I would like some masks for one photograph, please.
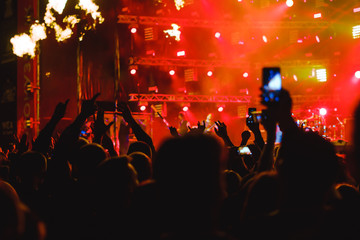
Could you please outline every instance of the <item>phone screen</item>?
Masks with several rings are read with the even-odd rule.
[[[239,155],[250,155],[252,154],[249,148],[250,147],[244,146],[240,146],[237,151]]]
[[[262,70],[262,83],[264,91],[264,95],[263,97],[265,102],[275,102],[279,101],[279,93],[282,87],[282,81],[281,77],[280,68],[278,67],[264,67]]]
[[[278,123],[276,126],[276,136],[275,143],[281,143],[282,137],[282,131],[280,129]]]

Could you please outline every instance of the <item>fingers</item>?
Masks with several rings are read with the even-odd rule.
[[[110,129],[110,128],[114,123],[114,121],[110,122],[106,127],[106,129]]]
[[[90,101],[91,101],[95,102],[96,100],[96,98],[98,98],[100,94],[101,93],[98,93],[96,94],[92,97]]]

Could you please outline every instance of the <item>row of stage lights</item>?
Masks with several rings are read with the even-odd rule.
[[[139,102],[138,105],[140,111],[142,112],[146,111],[147,107],[148,107],[148,103],[146,102]],[[190,104],[188,103],[184,104],[182,104],[182,108],[181,108],[183,112],[188,112],[190,109]],[[216,107],[217,111],[220,113],[224,111],[225,107],[225,105],[223,104],[218,104]]]
[[[317,69],[316,72],[316,78],[317,78],[319,82],[326,82],[327,80],[327,76],[326,69]],[[354,74],[354,83],[355,83],[359,82],[360,78],[360,70],[356,70]],[[135,65],[131,65],[129,69],[131,75],[136,75],[137,71],[137,66]],[[170,69],[168,73],[169,73],[170,76],[174,76],[176,73],[177,72],[173,69]],[[214,73],[213,74],[213,70],[208,70],[206,74],[208,77],[212,77]],[[244,72],[242,76],[245,78],[247,78],[249,77],[249,73],[248,72]],[[298,78],[294,73],[293,77],[294,81],[298,81]],[[334,77],[336,77],[336,74],[334,74]]]
[[[132,65],[129,67],[129,71],[131,75],[136,75],[137,73],[138,68],[137,65]],[[214,74],[213,70],[208,70],[206,73],[206,74],[208,77],[212,77]],[[174,76],[176,73],[175,69],[170,69],[168,73],[169,73],[170,76]],[[247,72],[245,72],[241,75],[245,78],[249,77],[249,73]]]

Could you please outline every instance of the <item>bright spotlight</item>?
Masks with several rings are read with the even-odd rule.
[[[130,72],[131,75],[135,75],[137,71],[135,70],[137,69],[131,69]]]
[[[175,70],[170,70],[169,73],[171,76],[175,75]]]
[[[215,38],[220,38],[221,34],[220,32],[216,32],[215,34]]]
[[[219,106],[217,110],[219,111],[217,112],[223,112],[224,108],[223,106]]]
[[[327,114],[327,110],[324,108],[320,108],[319,113],[321,116],[325,116]]]
[[[358,79],[360,79],[360,71],[356,71],[355,73],[355,77]]]
[[[292,7],[294,5],[294,1],[292,0],[287,0],[286,3],[286,4],[288,7]]]
[[[185,112],[187,112],[189,109],[189,107],[187,106],[185,106],[181,109]]]
[[[144,105],[140,106],[140,110],[143,111],[147,110],[146,109],[146,107],[147,106]]]
[[[135,34],[137,32],[137,28],[133,27],[130,29],[131,33]]]
[[[268,41],[267,37],[266,37],[264,34],[262,38],[265,43],[269,42]]]
[[[213,74],[214,73],[210,70],[207,72],[207,76],[211,77]]]
[[[244,78],[246,78],[250,75],[246,72],[244,72],[243,75]]]

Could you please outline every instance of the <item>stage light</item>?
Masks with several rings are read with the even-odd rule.
[[[353,27],[352,30],[353,39],[357,39],[360,38],[360,25],[357,25]]]
[[[175,69],[174,71],[173,69],[169,71],[169,73],[171,76],[175,75]]]
[[[327,73],[326,69],[316,69],[316,77],[319,82],[326,82],[327,80]]]
[[[319,113],[321,116],[325,116],[327,114],[327,110],[324,108],[320,108]]]
[[[139,108],[141,111],[145,111],[148,105],[148,102],[139,101],[138,104]]]
[[[318,42],[319,44],[320,40],[319,36],[317,36],[315,37],[317,42]]]
[[[298,79],[296,75],[294,73],[293,77],[294,81],[298,81]]]
[[[186,54],[184,50],[182,51],[178,51],[177,54],[178,57],[183,56],[187,55]]]
[[[358,79],[360,79],[360,71],[356,71],[355,73],[355,77]]]
[[[135,75],[137,72],[137,67],[138,69],[137,65],[131,65],[129,68],[130,73],[131,75]]]
[[[133,26],[130,30],[131,33],[135,34],[137,31],[138,30],[134,27]]]
[[[315,13],[314,15],[314,19],[321,18],[322,16],[322,14],[320,13]]]
[[[221,33],[220,32],[216,32],[215,34],[215,38],[218,38],[219,39],[221,35]]]
[[[187,106],[185,106],[181,109],[185,112],[187,112],[189,109],[189,107]]]
[[[223,112],[224,110],[224,106],[220,105],[222,106],[218,106],[218,110],[217,108],[218,112]]]
[[[287,0],[286,3],[286,4],[288,7],[292,7],[294,5],[294,1],[292,0]]]
[[[243,75],[244,78],[246,78],[250,75],[246,72],[244,72]]]
[[[360,12],[360,7],[356,7],[358,8],[354,8],[353,11],[355,13],[356,13]]]
[[[207,76],[211,77],[213,74],[214,73],[210,70],[207,72]]]
[[[267,37],[266,37],[264,34],[262,38],[265,43],[269,42],[268,41]]]

